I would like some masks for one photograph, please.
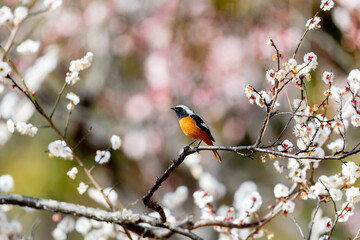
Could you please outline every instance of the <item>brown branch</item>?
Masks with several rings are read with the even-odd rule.
[[[149,200],[159,188],[161,185],[177,167],[184,161],[185,157],[194,152],[189,152],[190,148],[191,147],[185,147],[182,153],[178,156],[177,160],[174,160],[173,162],[163,174],[159,177],[157,177],[157,179],[155,183],[150,189],[146,195],[144,195],[142,199],[146,207],[147,207],[159,213],[162,222],[166,222],[166,217],[163,209],[157,202]]]
[[[154,231],[154,227],[158,228],[167,229],[171,232],[180,234],[190,238],[191,239],[203,239],[186,229],[184,229],[175,225],[166,223],[167,224],[162,223],[159,219],[151,217],[146,215],[133,213],[131,210],[117,211],[113,212],[95,208],[87,207],[87,206],[47,199],[36,198],[27,196],[12,194],[0,194],[0,204],[10,204],[53,212],[57,212],[70,215],[80,216],[99,221],[108,222],[126,226],[127,229],[136,233],[144,237],[163,239],[165,235],[160,235]],[[147,228],[144,223],[145,223],[151,226]],[[169,236],[169,233],[165,234]]]

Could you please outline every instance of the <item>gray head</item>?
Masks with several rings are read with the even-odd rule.
[[[178,119],[180,119],[184,117],[188,117],[187,116],[195,114],[190,108],[184,105],[177,105],[176,107],[172,108],[171,109],[175,111],[177,115]]]

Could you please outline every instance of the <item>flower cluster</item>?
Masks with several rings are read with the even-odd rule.
[[[70,64],[69,71],[71,71],[66,74],[66,78],[65,80],[68,85],[73,85],[80,80],[79,76],[79,72],[86,69],[90,67],[93,60],[93,54],[92,52],[88,52],[83,58],[71,61]]]
[[[21,224],[18,220],[15,220],[9,221],[6,216],[5,213],[0,211],[0,239],[20,239],[22,238],[22,234],[23,228]]]
[[[185,186],[180,186],[173,192],[169,192],[164,195],[162,201],[165,207],[166,207],[169,209],[173,209],[179,206],[180,206],[187,200],[188,196],[188,188]]]
[[[28,15],[28,8],[24,6],[18,6],[14,11],[14,13],[13,14],[10,8],[6,6],[2,6],[0,9],[0,25],[5,24],[16,26],[18,26]]]
[[[9,131],[12,133],[16,130],[18,132],[22,135],[26,135],[29,136],[34,137],[38,131],[38,128],[34,126],[30,123],[21,122],[17,122],[16,124],[11,120],[9,119],[7,122],[7,126]]]
[[[266,91],[261,91],[259,92],[254,89],[251,85],[247,85],[245,88],[245,93],[251,104],[257,103],[255,104],[262,108],[265,108],[270,106],[273,100],[273,93],[270,89],[270,93],[264,92]],[[277,101],[275,104],[275,108],[276,107],[280,105]]]
[[[56,240],[66,240],[68,235],[69,234],[74,231],[78,232],[82,235],[84,239],[125,239],[126,237],[124,229],[120,225],[111,223],[101,222],[83,217],[79,217],[76,221],[73,217],[65,216],[57,225],[55,229],[54,229],[52,233],[52,237]],[[132,236],[135,237],[136,235]]]

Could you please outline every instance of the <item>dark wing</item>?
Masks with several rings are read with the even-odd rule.
[[[202,130],[206,132],[210,138],[211,141],[215,142],[215,141],[208,127],[205,123],[198,115],[193,114],[191,115],[190,115],[195,121],[198,127]]]

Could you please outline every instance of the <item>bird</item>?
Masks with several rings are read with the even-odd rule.
[[[194,140],[189,146],[191,146],[195,141],[200,140],[198,147],[203,140],[207,145],[212,146],[215,141],[208,127],[203,120],[188,107],[184,105],[178,105],[170,109],[174,110],[177,115],[179,122],[180,127],[185,135]],[[220,156],[216,150],[212,150],[217,160],[220,162],[222,161]]]

